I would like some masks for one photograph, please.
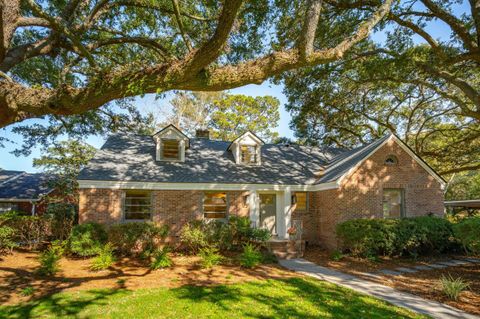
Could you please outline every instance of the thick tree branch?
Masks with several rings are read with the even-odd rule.
[[[337,46],[312,52],[306,60],[301,59],[298,48],[273,53],[264,57],[233,65],[220,66],[212,65],[222,53],[241,5],[242,0],[225,0],[214,35],[196,50],[195,49],[182,60],[169,62],[138,69],[138,64],[126,65],[119,69],[106,72],[90,79],[86,87],[76,88],[65,85],[53,89],[41,88],[29,88],[16,83],[0,82],[0,127],[27,118],[42,116],[46,114],[59,115],[79,114],[99,107],[110,101],[143,93],[154,93],[176,89],[203,90],[201,91],[223,90],[251,83],[259,83],[282,72],[305,66],[312,66],[340,59],[354,45],[367,37],[372,29],[388,12],[393,0],[386,0],[368,20],[360,24],[354,34],[340,42]]]
[[[477,43],[477,47],[480,47],[480,0],[469,0],[471,8],[471,11],[475,27],[477,38],[476,37]]]
[[[308,0],[307,5],[306,18],[299,39],[298,47],[301,58],[305,60],[313,53],[314,48],[313,46],[318,23],[322,7],[322,0]]]
[[[18,27],[30,27],[34,26],[43,27],[50,27],[50,24],[48,20],[42,18],[34,17],[21,17],[17,20],[16,25]]]
[[[410,21],[400,19],[399,17],[393,14],[389,14],[389,19],[395,22],[400,25],[405,27],[411,30],[422,37],[432,48],[439,56],[439,57],[444,58],[446,57],[444,53],[440,47],[439,46],[438,42],[428,33],[423,29],[416,24]]]
[[[20,16],[20,0],[9,0],[7,1],[1,1],[0,4],[0,60],[4,59],[7,49],[8,49],[15,30],[17,21]]]
[[[422,69],[431,74],[446,80],[447,82],[452,84],[463,92],[464,95],[475,105],[477,109],[476,113],[478,113],[477,118],[480,118],[480,94],[470,84],[463,80],[445,71],[435,69],[435,68],[425,64],[422,64]]]
[[[216,60],[223,50],[233,26],[237,14],[243,2],[242,0],[225,0],[218,22],[216,29],[212,37],[196,51],[193,51],[191,55],[186,58],[186,62],[183,67],[185,74],[195,74]]]
[[[437,17],[445,22],[459,37],[469,49],[473,49],[477,46],[472,36],[467,29],[460,20],[446,11],[430,0],[421,0],[424,5]]]

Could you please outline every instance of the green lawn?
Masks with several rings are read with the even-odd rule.
[[[0,306],[0,318],[179,318],[375,318],[425,318],[408,311],[367,296],[330,284],[311,279],[292,278],[283,280],[266,280],[233,285],[206,287],[185,286],[173,289],[162,288],[137,290],[101,290],[72,293],[59,293],[40,300],[13,306]]]

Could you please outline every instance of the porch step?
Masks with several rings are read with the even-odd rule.
[[[267,242],[267,246],[270,252],[272,252],[277,258],[282,259],[288,259],[299,258],[303,257],[305,243],[306,242],[302,241],[277,240]]]
[[[273,254],[279,259],[294,259],[303,257],[303,253],[295,252],[286,252],[272,251]]]

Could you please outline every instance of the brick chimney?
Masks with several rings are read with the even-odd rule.
[[[196,132],[196,138],[210,139],[209,138],[209,130],[207,129],[197,129]]]

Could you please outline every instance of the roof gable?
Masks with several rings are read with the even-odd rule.
[[[179,129],[174,125],[170,124],[151,136],[157,140],[157,139],[166,138],[173,138],[183,140],[186,142],[186,145],[188,148],[189,144],[190,138],[186,135]]]
[[[233,140],[230,144],[228,148],[229,151],[233,145],[238,143],[247,142],[253,142],[259,145],[264,145],[265,143],[262,139],[252,132],[250,131],[246,131],[246,132],[242,134]]]
[[[351,154],[333,165],[333,168],[338,167],[350,161],[350,167],[342,172],[335,180],[339,184],[346,178],[352,174],[357,168],[387,143],[391,140],[395,142],[423,168],[432,176],[444,187],[447,182],[437,173],[407,145],[399,138],[394,134],[392,133],[384,137]],[[329,168],[326,170],[330,170],[330,166]]]

